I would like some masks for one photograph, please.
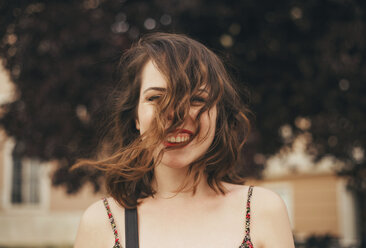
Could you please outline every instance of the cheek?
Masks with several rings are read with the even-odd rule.
[[[214,134],[215,136],[216,124],[216,120],[217,116],[216,107],[215,107],[210,110],[210,111],[203,114],[200,119],[200,123],[202,130],[200,137],[201,138],[207,137],[208,140],[213,140]]]
[[[140,132],[140,134],[142,134],[146,132],[151,125],[153,118],[154,111],[151,106],[146,106],[142,104],[138,106],[138,118],[136,121],[136,127]]]
[[[210,133],[215,132],[216,127],[217,111],[216,106],[209,110],[209,111],[206,116],[205,114],[206,119],[205,122],[206,122],[210,130]]]

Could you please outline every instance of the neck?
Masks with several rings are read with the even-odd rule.
[[[175,197],[180,198],[189,198],[198,197],[204,195],[208,195],[212,194],[213,190],[208,186],[207,182],[206,177],[201,178],[197,186],[195,194],[193,194],[193,189],[190,188],[193,184],[193,181],[189,182],[186,188],[179,192],[180,187],[182,186],[187,175],[188,168],[172,168],[162,164],[159,164],[154,170],[154,180],[153,184],[155,188],[156,192],[155,197],[160,198],[166,198],[166,199]]]

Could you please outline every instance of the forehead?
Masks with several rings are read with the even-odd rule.
[[[164,76],[158,69],[150,59],[144,67],[142,71],[141,84],[141,92],[143,92],[147,89],[153,87],[166,88],[167,84],[166,80]]]

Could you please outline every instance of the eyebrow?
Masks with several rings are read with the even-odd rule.
[[[148,91],[155,90],[156,91],[165,92],[166,90],[166,88],[158,87],[150,87],[146,89],[142,92],[145,93]]]

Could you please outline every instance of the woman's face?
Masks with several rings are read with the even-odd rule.
[[[182,147],[165,151],[161,161],[161,164],[174,168],[182,168],[195,160],[207,151],[213,140],[215,134],[217,110],[215,106],[202,114],[199,121],[201,126],[200,131],[192,141],[192,135],[196,132],[196,127],[195,123],[196,117],[205,100],[208,96],[209,92],[202,89],[202,91],[192,99],[192,103],[190,107],[189,115],[182,126],[175,132],[169,135],[165,141],[160,146],[159,151],[165,147],[173,147],[182,142],[186,142],[191,140],[188,144]],[[156,100],[161,96],[166,93],[167,83],[162,73],[157,69],[152,61],[149,61],[145,66],[142,72],[141,87],[137,114],[136,127],[140,132],[140,134],[144,134],[149,129],[154,118]]]

